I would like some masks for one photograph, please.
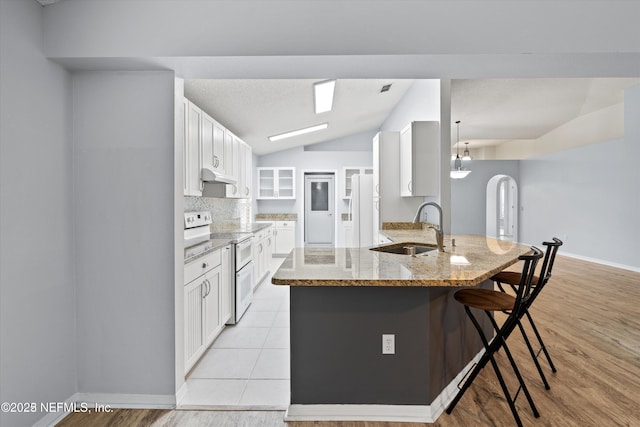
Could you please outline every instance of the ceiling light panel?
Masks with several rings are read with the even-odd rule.
[[[314,84],[315,108],[315,113],[318,114],[330,111],[332,110],[334,96],[335,86],[336,80],[326,80],[328,81],[319,82]]]
[[[328,123],[324,123],[309,127],[288,132],[268,137],[268,139],[272,142],[305,134],[325,129],[328,127]]]

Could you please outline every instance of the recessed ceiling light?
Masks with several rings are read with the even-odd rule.
[[[315,105],[315,113],[317,114],[330,111],[332,110],[335,86],[336,80],[328,80],[322,82],[314,83]]]
[[[317,131],[325,129],[328,127],[328,123],[321,123],[323,124],[316,125],[309,127],[280,134],[268,137],[269,140],[273,142],[276,141],[296,136]]]

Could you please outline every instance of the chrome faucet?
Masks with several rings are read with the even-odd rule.
[[[420,218],[423,210],[426,206],[434,206],[438,211],[439,216],[439,220],[438,229],[434,226],[430,225],[427,227],[433,229],[436,233],[436,237],[437,245],[439,252],[444,252],[444,246],[443,241],[444,237],[443,230],[443,216],[442,209],[438,203],[432,202],[425,202],[420,205],[413,220],[413,223],[416,223],[420,222]]]

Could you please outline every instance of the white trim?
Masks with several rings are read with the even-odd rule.
[[[360,421],[434,423],[454,398],[458,391],[458,384],[465,376],[471,367],[480,360],[485,350],[481,350],[460,372],[434,400],[430,405],[394,405],[340,404],[320,404],[316,405],[290,404],[283,419],[287,422],[300,421]]]
[[[72,412],[69,411],[63,411],[59,412],[49,412],[42,418],[32,425],[34,427],[53,427],[63,420],[63,419]],[[78,392],[65,400],[64,403],[69,404],[77,402]]]
[[[86,402],[91,406],[96,404],[101,405],[108,405],[113,408],[148,409],[175,409],[176,405],[176,395],[138,394],[85,393],[78,393],[74,395],[76,402]]]
[[[581,260],[611,267],[618,268],[635,272],[640,272],[640,267],[617,263],[596,258],[575,254],[564,252],[561,247],[558,251],[557,256],[565,256],[570,258],[577,259]],[[521,243],[528,246],[539,246],[539,244],[533,244]]]
[[[176,407],[178,407],[180,403],[185,397],[188,391],[188,388],[186,380],[176,393],[175,399],[176,403]]]
[[[186,387],[182,387],[178,392],[176,396],[172,395],[120,394],[94,393],[75,393],[63,402],[70,405],[73,403],[87,403],[90,410],[94,410],[97,405],[107,408],[155,409],[176,409],[176,397],[182,393],[186,393]],[[32,426],[36,427],[53,427],[72,412],[70,411],[62,411],[58,412],[49,412]],[[77,406],[79,411],[81,406]]]
[[[559,251],[558,254],[559,255],[581,260],[611,267],[623,269],[635,272],[640,272],[640,267],[638,267],[617,263],[599,259],[595,258],[588,257],[580,255],[567,253],[563,251]]]

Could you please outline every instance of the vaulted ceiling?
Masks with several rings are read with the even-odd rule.
[[[252,146],[257,155],[264,154],[293,147],[327,141],[367,131],[376,131],[410,87],[413,80],[391,79],[344,79],[337,82],[333,111],[317,115],[313,111],[313,80],[185,80],[185,95]],[[625,88],[640,83],[638,78],[546,78],[542,79],[483,79],[453,80],[451,87],[451,121],[461,120],[461,137],[474,148],[501,144],[508,141],[535,139],[582,115],[622,102]],[[268,141],[269,136],[317,124],[329,122],[329,129],[273,143]],[[381,86],[393,83],[390,92],[380,93]]]

